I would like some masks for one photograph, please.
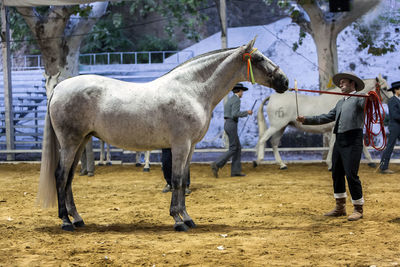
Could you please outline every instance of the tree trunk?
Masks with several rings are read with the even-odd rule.
[[[18,12],[22,14],[26,22],[37,39],[41,51],[46,73],[51,76],[61,72],[59,81],[75,76],[79,74],[79,52],[82,41],[86,35],[105,12],[109,2],[97,2],[92,4],[92,11],[87,18],[75,16],[71,19],[73,11],[66,6],[58,7],[51,7],[46,17],[42,17],[32,8],[17,8]]]

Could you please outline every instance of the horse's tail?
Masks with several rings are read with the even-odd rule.
[[[269,101],[270,97],[269,95],[268,97],[263,100],[259,107],[257,115],[258,128],[259,132],[259,136],[261,137],[262,135],[267,129],[266,121],[264,115],[264,106],[267,101]]]
[[[37,197],[37,203],[44,208],[52,207],[55,206],[57,198],[56,181],[55,174],[59,159],[58,142],[53,128],[48,110],[47,110],[45,119],[44,134],[43,136],[42,153],[40,175],[38,192]],[[48,102],[48,109],[50,104],[51,96]]]

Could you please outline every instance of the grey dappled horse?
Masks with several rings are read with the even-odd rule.
[[[100,155],[98,164],[99,166],[108,165],[112,165],[111,159],[110,144],[106,143],[102,140],[98,140],[100,141]],[[136,167],[138,167],[142,166],[141,161],[141,155],[143,152],[144,156],[144,165],[143,172],[150,172],[150,151],[135,151],[136,157]],[[106,145],[106,149],[105,151],[105,147]]]
[[[259,132],[259,139],[256,147],[257,161],[252,162],[255,168],[264,159],[265,145],[266,141],[270,140],[276,162],[280,165],[280,169],[287,169],[286,165],[282,160],[279,153],[278,147],[281,138],[287,126],[292,126],[302,131],[316,133],[332,133],[335,122],[319,125],[305,125],[296,121],[297,116],[295,94],[294,92],[287,92],[283,94],[274,94],[266,98],[261,104],[258,111],[257,117]],[[344,96],[327,94],[313,95],[298,94],[298,99],[299,115],[312,116],[327,113],[334,107],[339,99]],[[388,89],[387,81],[380,76],[373,79],[364,79],[365,88],[362,92],[367,93],[375,88],[376,81],[379,82],[381,89],[380,94],[383,102],[387,103],[392,94]],[[335,135],[331,134],[329,149],[326,161],[329,170],[331,168],[331,158],[335,139]],[[368,164],[372,167],[375,165],[367,148],[364,146],[363,151],[365,156],[369,162]],[[263,105],[269,100],[266,110],[269,120],[270,127],[267,128],[263,110]],[[331,92],[342,92],[339,88],[335,87]]]
[[[247,80],[247,66],[246,53],[252,52],[251,59],[255,81],[282,93],[288,89],[288,79],[281,69],[260,52],[253,49],[255,38],[246,45],[235,48],[218,50],[197,56],[187,61],[156,80],[146,83],[131,83],[95,75],[83,75],[64,80],[55,87],[50,98],[46,117],[42,158],[38,195],[38,202],[44,207],[54,205],[58,197],[58,215],[62,222],[62,229],[72,231],[77,227],[82,227],[84,223],[75,206],[71,185],[76,167],[83,149],[89,138],[94,136],[120,148],[134,151],[171,148],[173,161],[172,166],[172,195],[170,207],[170,214],[175,221],[175,231],[185,231],[190,227],[195,227],[195,224],[187,212],[185,204],[185,190],[190,161],[196,144],[203,138],[209,127],[213,109],[231,90],[236,83]],[[69,216],[73,218],[72,224]]]

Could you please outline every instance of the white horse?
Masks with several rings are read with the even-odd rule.
[[[287,165],[281,159],[278,149],[278,145],[286,127],[289,125],[306,132],[319,133],[332,133],[335,122],[319,125],[305,125],[296,121],[297,114],[296,107],[295,92],[286,92],[283,94],[274,94],[266,98],[261,104],[258,111],[257,117],[259,133],[259,139],[256,147],[257,161],[253,161],[253,167],[259,165],[264,158],[265,145],[266,141],[270,140],[276,162],[280,167],[280,169],[287,169]],[[310,116],[328,113],[342,96],[338,95],[324,94],[316,96],[298,94],[298,101],[299,115]],[[387,91],[388,87],[386,80],[380,75],[375,79],[368,79],[364,80],[365,86],[364,92],[366,93],[375,89],[376,80],[379,82],[381,89],[381,95],[383,102],[387,102],[392,95],[391,91]],[[329,149],[326,162],[330,171],[332,164],[331,159],[335,137],[333,133],[330,138]],[[366,146],[364,146],[363,150],[364,154],[368,161],[368,166],[376,167]],[[266,123],[263,110],[264,104],[269,100],[267,110],[270,126],[267,130]],[[337,87],[331,90],[331,92],[342,92]]]
[[[83,220],[76,209],[71,186],[76,166],[86,143],[92,135],[113,145],[130,151],[151,150],[167,147],[171,148],[172,156],[172,194],[170,213],[175,222],[174,229],[178,231],[185,231],[190,227],[196,226],[186,210],[185,199],[185,192],[190,163],[195,146],[204,136],[208,129],[214,108],[231,90],[235,84],[248,79],[247,74],[248,64],[251,63],[255,81],[282,93],[288,89],[288,78],[279,67],[253,47],[255,39],[242,47],[214,51],[192,58],[156,80],[146,83],[136,83],[126,82],[96,75],[83,75],[64,80],[56,86],[49,101],[46,117],[38,195],[38,202],[45,207],[56,203],[58,198],[58,216],[62,221],[62,230],[74,231],[74,227],[84,226]],[[74,219],[72,224],[69,215]]]
[[[112,165],[111,161],[110,144],[103,142],[105,141],[100,140],[100,156],[98,164],[99,166],[108,165],[106,166]],[[144,159],[145,163],[144,165],[143,172],[149,172],[150,170],[150,151],[143,151],[145,152],[139,151],[135,151],[136,157],[136,167],[138,167],[142,166],[141,161],[141,154],[144,153]],[[105,152],[105,148],[106,146],[106,150]]]

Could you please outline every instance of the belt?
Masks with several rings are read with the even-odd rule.
[[[224,117],[225,120],[229,120],[228,119],[235,121],[233,122],[238,122],[238,119],[233,119],[228,117]]]

